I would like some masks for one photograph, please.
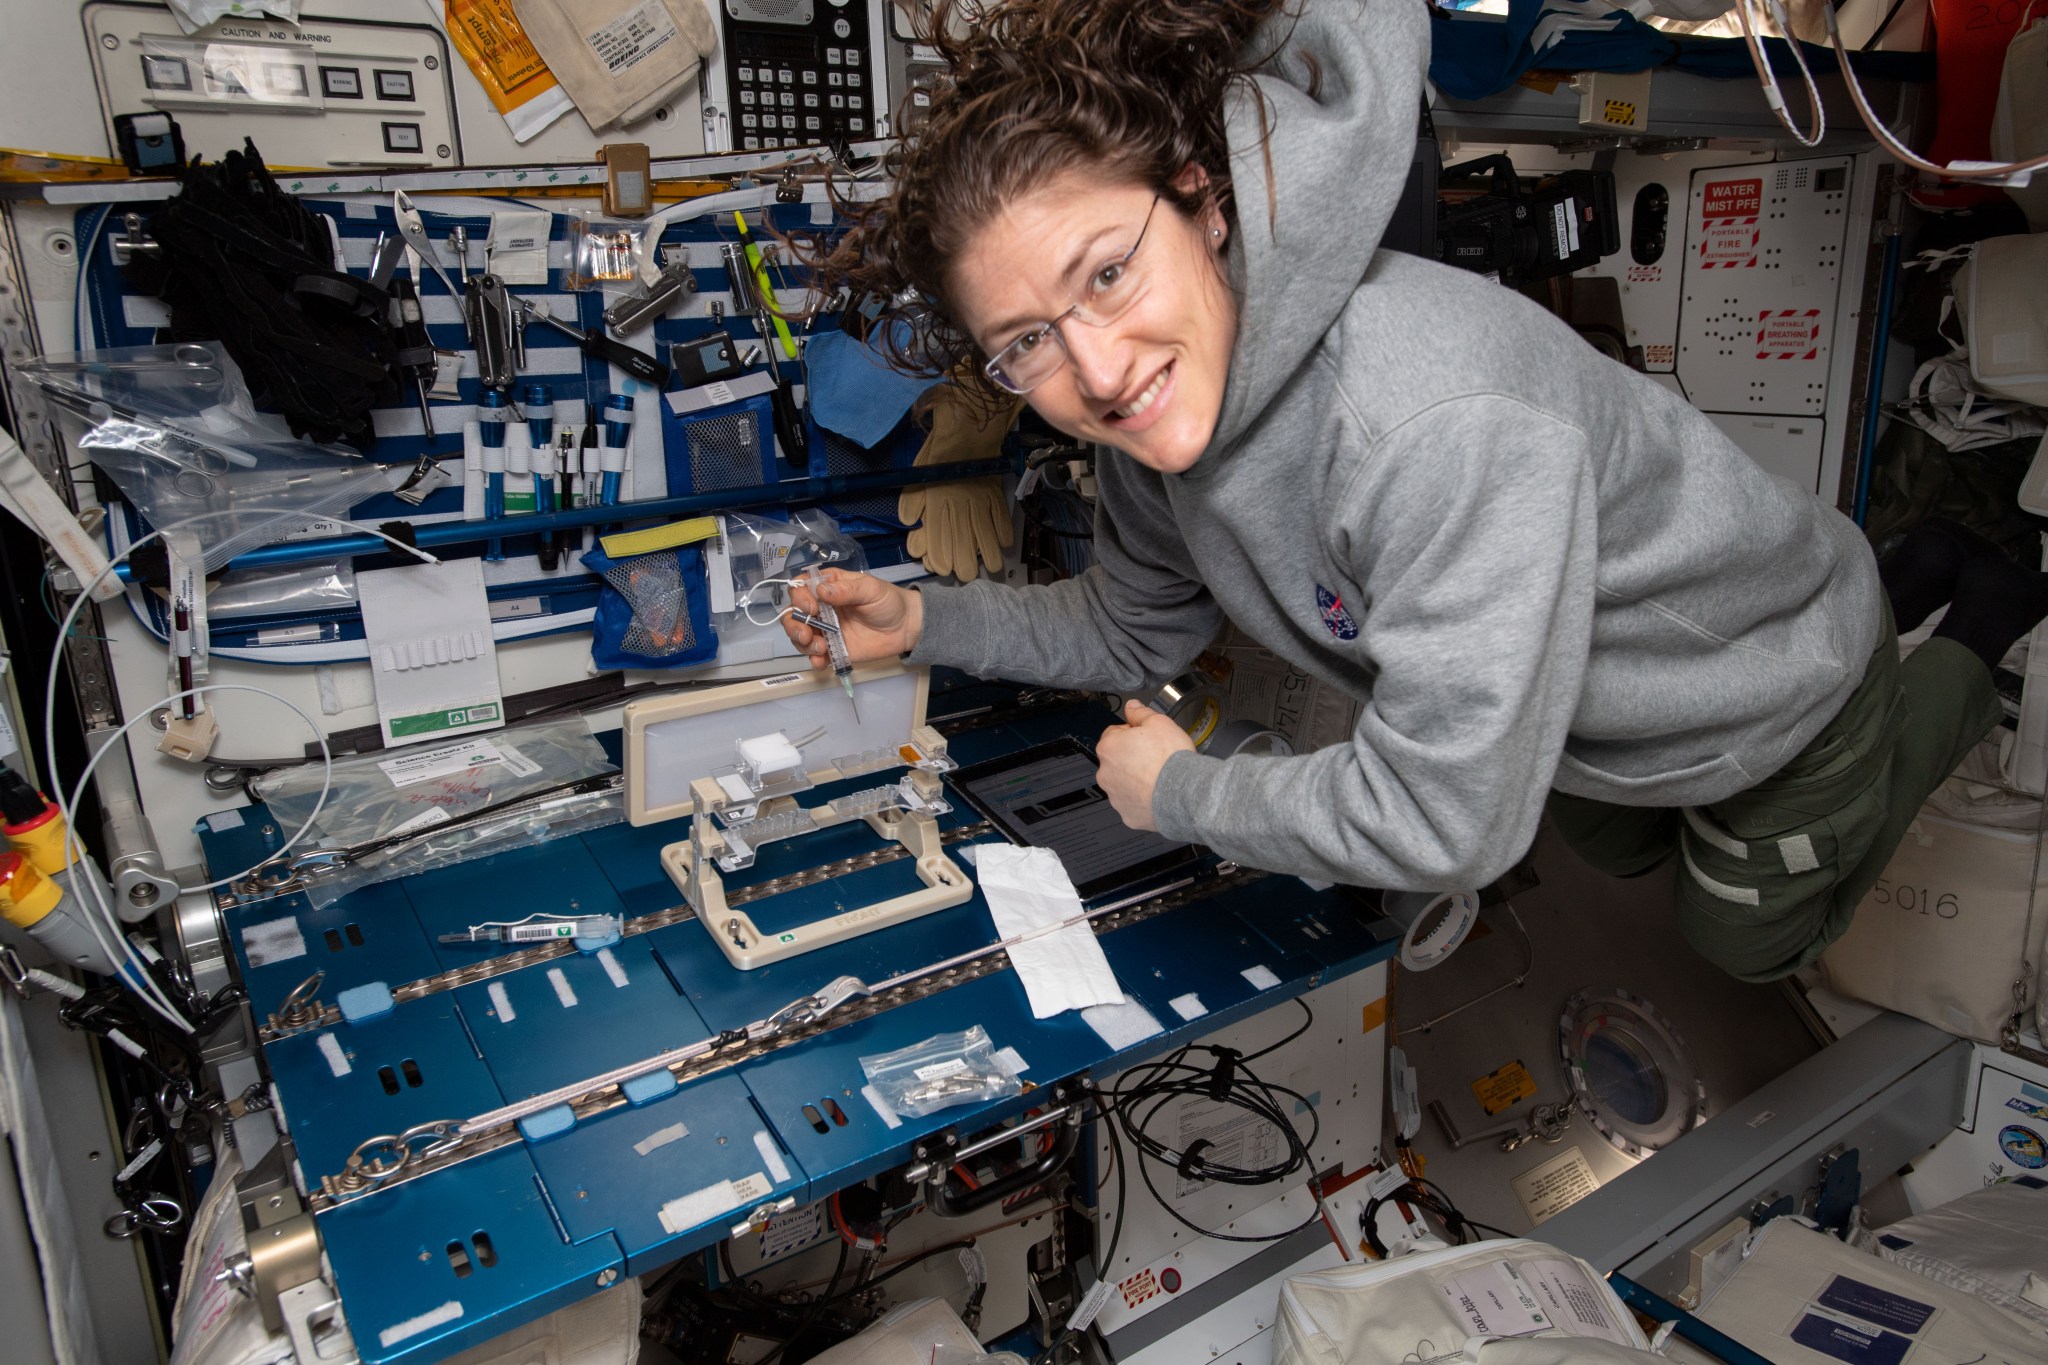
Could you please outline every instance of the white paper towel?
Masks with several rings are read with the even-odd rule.
[[[976,864],[977,878],[1000,936],[1007,939],[1081,915],[1081,902],[1056,852],[1050,849],[991,844],[980,847]],[[1009,947],[1008,953],[1037,1019],[1095,1005],[1123,1003],[1124,997],[1091,929],[1085,924],[1076,924]]]

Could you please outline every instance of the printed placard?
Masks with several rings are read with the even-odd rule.
[[[1757,265],[1763,185],[1761,178],[1709,182],[1703,189],[1699,238],[1699,263],[1702,268],[1751,268]]]

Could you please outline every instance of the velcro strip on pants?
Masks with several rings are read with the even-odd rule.
[[[1746,860],[1748,856],[1747,844],[1715,828],[1692,807],[1682,807],[1681,812],[1687,824],[1694,833],[1709,844],[1730,856]]]
[[[1795,874],[1816,870],[1821,866],[1810,836],[1800,834],[1779,839],[1777,843],[1787,872]]]
[[[1760,905],[1760,897],[1757,889],[1740,887],[1721,882],[1705,874],[1699,867],[1693,856],[1689,840],[1681,836],[1681,853],[1687,871],[1700,886],[1716,898],[1734,903],[1755,906]]]

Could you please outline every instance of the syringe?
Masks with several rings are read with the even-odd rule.
[[[792,608],[792,617],[825,637],[828,649],[828,659],[853,711],[855,722],[859,721],[858,707],[854,695],[853,668],[844,640],[836,609],[818,599],[816,613],[808,613]],[[820,579],[814,572],[806,575],[806,584],[816,597]]]
[[[602,939],[620,930],[619,917],[601,915],[574,917],[533,916],[519,922],[496,922],[470,926],[466,933],[445,934],[438,936],[442,944],[484,942],[518,943],[583,938]]]

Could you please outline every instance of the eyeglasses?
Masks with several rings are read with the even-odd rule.
[[[997,351],[985,367],[985,374],[995,384],[1012,394],[1023,395],[1048,380],[1067,362],[1068,354],[1060,326],[1070,318],[1095,327],[1115,321],[1137,304],[1147,292],[1151,278],[1136,261],[1160,198],[1155,194],[1135,243],[1127,252],[1100,265],[1089,275],[1083,294],[1068,309],[1046,322],[1037,324]]]

